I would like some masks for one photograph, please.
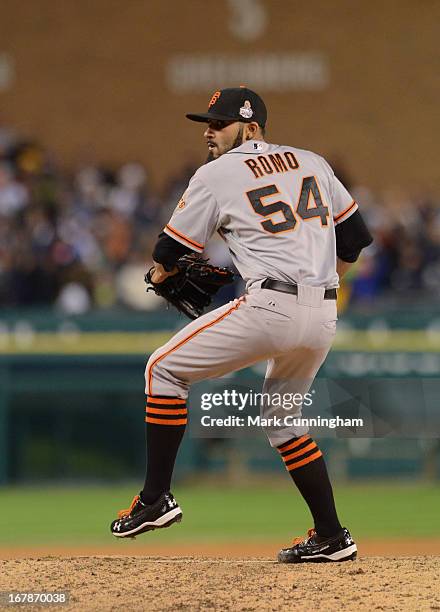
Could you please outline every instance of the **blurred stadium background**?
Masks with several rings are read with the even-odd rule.
[[[137,487],[144,471],[143,370],[147,356],[185,322],[144,289],[142,276],[151,263],[151,248],[195,169],[204,162],[203,128],[185,120],[185,112],[203,110],[214,90],[243,83],[262,94],[269,108],[268,139],[316,151],[326,157],[358,201],[375,239],[340,290],[340,332],[323,372],[326,376],[438,377],[440,365],[440,171],[434,129],[438,112],[440,59],[438,53],[439,3],[434,0],[389,2],[312,1],[302,5],[271,0],[235,0],[179,2],[38,0],[28,3],[0,0],[0,505],[11,529],[0,537],[1,548],[107,541],[106,521]],[[290,508],[260,537],[275,537],[308,525],[308,519],[277,458],[262,436],[245,444],[240,440],[202,440],[186,436],[175,477],[193,517],[180,538],[255,539],[271,504]],[[386,436],[379,439],[323,441],[344,514],[364,538],[439,536],[439,439],[393,439]],[[254,521],[237,523],[241,494],[257,509]],[[230,263],[221,243],[214,239],[207,254],[217,263]],[[215,528],[197,509],[201,506],[223,508]],[[229,300],[243,289],[239,282],[220,299]],[[75,517],[88,515],[88,527],[75,525]],[[69,530],[55,509],[61,508]]]

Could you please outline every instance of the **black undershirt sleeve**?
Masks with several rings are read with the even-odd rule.
[[[337,256],[342,260],[348,263],[354,263],[358,258],[362,249],[370,245],[374,241],[363,219],[361,214],[358,210],[346,220],[337,225],[335,229],[336,239],[336,246]]]
[[[175,240],[163,232],[159,235],[159,239],[154,248],[152,255],[154,261],[162,265],[166,271],[171,271],[180,257],[186,254],[194,253],[195,251]]]

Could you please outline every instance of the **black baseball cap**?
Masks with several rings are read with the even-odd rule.
[[[215,92],[210,99],[208,110],[206,113],[190,114],[186,114],[187,118],[193,121],[200,122],[208,122],[212,120],[250,122],[256,122],[261,127],[265,128],[267,117],[267,110],[263,101],[259,95],[253,91],[243,86],[235,88],[226,88]]]

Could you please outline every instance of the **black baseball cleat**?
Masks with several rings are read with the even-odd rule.
[[[111,523],[111,532],[116,537],[134,537],[139,534],[155,529],[168,527],[174,523],[181,521],[183,515],[181,509],[170,492],[165,492],[152,505],[143,504],[140,495],[135,496],[129,509],[118,511],[118,518]]]
[[[357,555],[357,547],[348,530],[344,527],[337,535],[326,539],[322,538],[317,535],[314,529],[309,529],[306,538],[296,538],[293,542],[292,547],[281,550],[278,555],[278,562],[283,563],[324,562],[338,562],[350,560],[354,560]]]

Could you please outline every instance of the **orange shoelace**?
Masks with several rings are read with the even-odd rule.
[[[118,513],[118,517],[119,519],[127,517],[131,512],[138,501],[139,501],[140,497],[139,495],[136,495],[133,499],[129,508],[128,509],[120,510]]]
[[[293,546],[300,544],[304,542],[315,534],[316,532],[314,528],[312,528],[307,531],[307,536],[302,536],[294,538],[293,542],[292,543]]]

